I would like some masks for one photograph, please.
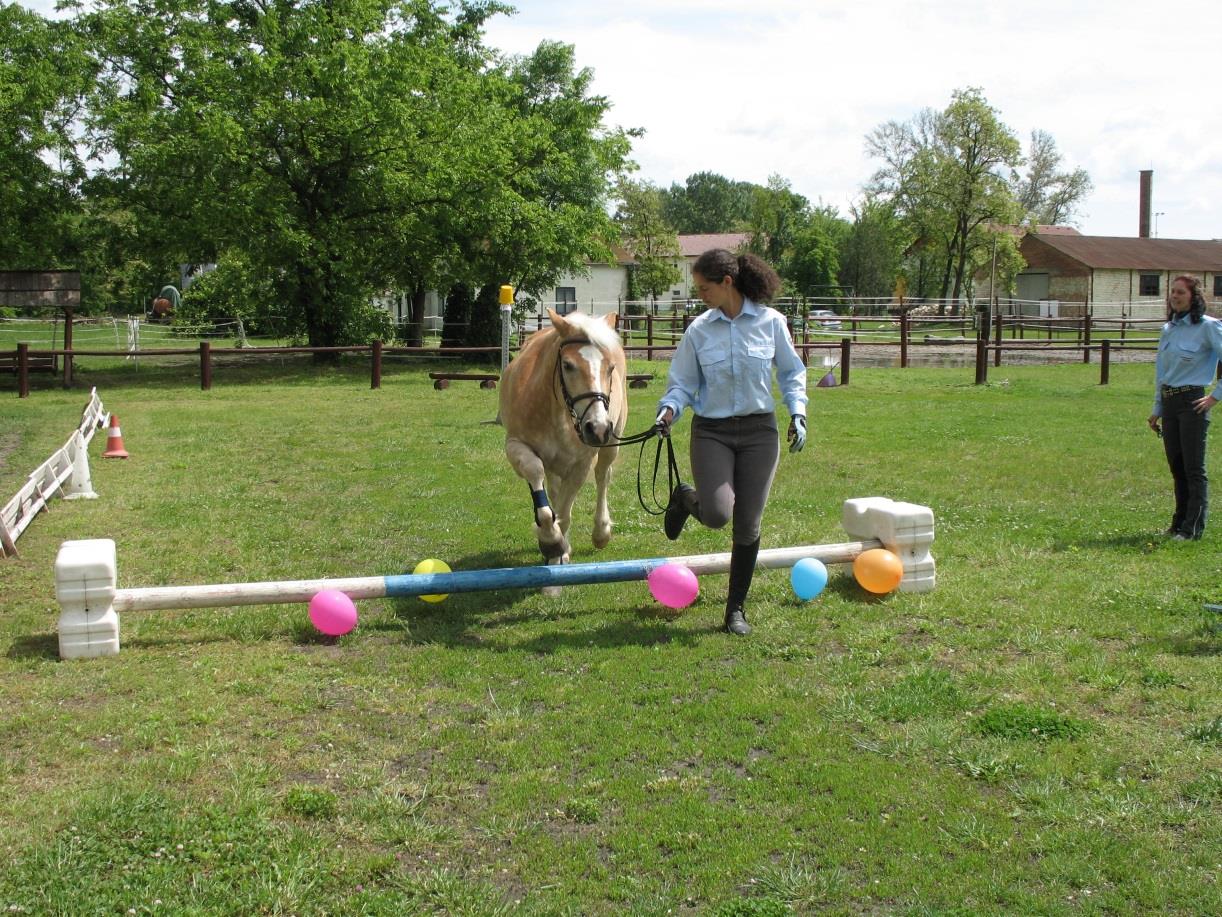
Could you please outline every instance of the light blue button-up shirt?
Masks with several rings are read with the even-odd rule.
[[[1170,320],[1162,328],[1157,356],[1153,416],[1162,416],[1162,386],[1176,387],[1188,385],[1209,386],[1215,378],[1217,365],[1222,359],[1222,321],[1205,315],[1199,323],[1193,325],[1187,312]]]
[[[772,372],[775,365],[778,386],[790,415],[807,413],[806,368],[794,347],[783,316],[777,311],[744,298],[741,313],[731,321],[720,309],[709,309],[697,317],[686,330],[670,364],[666,390],[659,403],[658,412],[670,406],[676,420],[689,405],[698,416],[715,419],[769,412],[775,408],[772,386]]]

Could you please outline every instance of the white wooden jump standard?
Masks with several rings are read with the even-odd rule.
[[[59,644],[61,658],[86,658],[119,653],[118,612],[306,602],[323,589],[339,589],[353,600],[644,580],[652,570],[666,563],[682,563],[698,575],[728,572],[731,554],[725,553],[618,561],[419,574],[123,589],[117,588],[116,545],[111,539],[64,541],[56,561],[56,594],[60,603]],[[928,550],[933,540],[933,514],[929,508],[877,497],[847,500],[841,516],[846,531],[859,541],[762,550],[756,565],[765,568],[786,568],[809,556],[828,564],[849,564],[866,550],[883,546],[897,554],[905,567],[899,591],[928,591],[935,586],[935,564]]]

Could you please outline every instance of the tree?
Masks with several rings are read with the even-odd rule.
[[[625,179],[618,184],[619,207],[614,218],[620,227],[623,244],[634,257],[635,263],[632,267],[634,288],[640,293],[648,294],[654,301],[674,284],[683,276],[677,266],[681,251],[676,233],[663,218],[662,192],[655,186],[647,182]]]
[[[1037,129],[1032,131],[1025,172],[1012,171],[1010,180],[1014,195],[1024,210],[1029,223],[1053,225],[1072,223],[1078,207],[1094,187],[1087,172],[1081,168],[1068,171],[1061,171],[1062,156],[1057,149],[1054,138],[1047,132]]]
[[[688,176],[684,185],[674,184],[663,193],[663,217],[679,234],[704,234],[738,232],[746,226],[750,217],[753,185],[747,182],[733,181],[719,174],[710,172],[699,172]]]
[[[792,191],[790,182],[778,174],[769,175],[766,187],[754,186],[748,228],[750,235],[749,247],[751,251],[761,256],[775,268],[780,270],[792,247],[796,231],[807,223],[810,204],[805,197]]]
[[[458,280],[538,286],[601,248],[610,223],[603,209],[609,176],[621,167],[629,147],[626,133],[601,127],[607,100],[588,96],[589,73],[573,73],[571,48],[547,43],[529,58],[503,60],[481,43],[483,22],[508,8],[496,2],[464,0],[446,6],[426,0],[287,0],[272,5],[240,0],[154,0],[137,6],[122,0],[102,0],[96,12],[79,19],[103,71],[95,97],[94,141],[118,159],[108,173],[139,220],[156,219],[163,240],[199,260],[220,250],[239,250],[273,282],[283,311],[313,346],[358,341],[368,335],[371,297],[391,285],[412,291],[417,309],[427,288],[447,289]]]
[[[91,80],[91,72],[69,29],[62,22],[50,22],[17,4],[0,5],[0,121],[5,127],[0,133],[0,266],[8,269],[79,268],[81,252],[77,218],[84,165],[74,139],[81,95]]]
[[[1022,213],[1001,170],[1016,168],[1021,160],[1020,144],[977,88],[954,91],[950,105],[943,112],[923,111],[910,124],[886,123],[867,137],[867,151],[885,162],[873,178],[868,190],[893,203],[897,213],[908,227],[915,248],[942,260],[940,294],[958,302],[983,247],[988,247],[988,225],[1016,223]]]
[[[904,229],[897,219],[890,203],[867,197],[852,209],[852,223],[844,238],[840,253],[839,283],[862,297],[882,297],[892,295],[901,272],[904,242]]]
[[[781,266],[783,275],[803,297],[835,295],[839,292],[840,251],[842,239],[847,235],[849,227],[831,207],[820,207],[810,212],[804,223],[793,234],[791,248],[785,261]]]

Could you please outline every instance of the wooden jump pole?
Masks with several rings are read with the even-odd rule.
[[[698,575],[728,573],[731,553],[711,554],[618,561],[564,564],[437,573],[185,586],[147,587],[115,590],[113,605],[115,612],[308,602],[316,594],[325,589],[340,590],[353,599],[392,598],[483,591],[622,582],[646,579],[652,570],[667,563],[683,564]],[[756,564],[762,568],[792,567],[800,558],[814,557],[826,564],[849,564],[865,550],[882,547],[882,542],[876,539],[868,541],[762,550]]]

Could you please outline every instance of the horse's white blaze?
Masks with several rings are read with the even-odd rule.
[[[579,354],[586,360],[590,375],[589,390],[607,394],[601,383],[602,375],[603,351],[599,347],[592,344],[587,344],[580,347]],[[586,422],[594,424],[600,431],[611,422],[605,406],[602,402],[596,399],[591,399],[589,410],[584,413]],[[578,410],[580,414],[584,406]]]

